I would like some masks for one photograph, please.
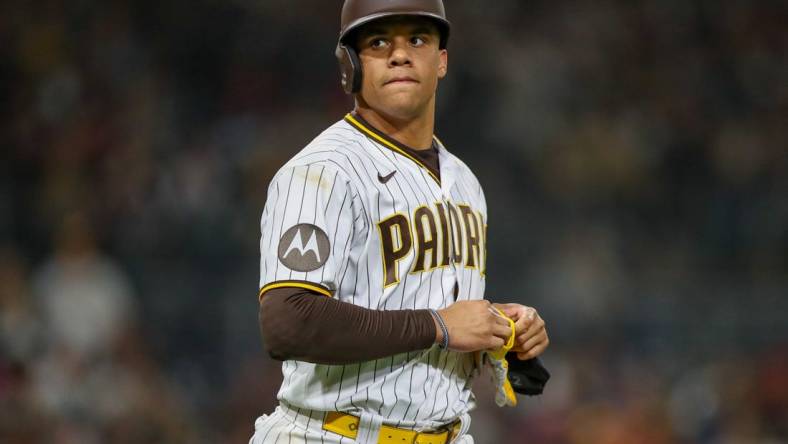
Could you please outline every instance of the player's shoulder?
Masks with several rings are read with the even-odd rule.
[[[321,167],[349,177],[355,176],[348,151],[357,149],[364,137],[343,119],[331,125],[318,135],[282,166],[279,173],[298,167]]]
[[[296,166],[317,165],[353,175],[350,171],[352,167],[347,150],[356,148],[363,141],[364,137],[343,119],[328,127],[316,137],[286,163],[282,168],[291,168]]]

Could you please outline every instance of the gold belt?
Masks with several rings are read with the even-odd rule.
[[[381,426],[377,444],[447,444],[458,435],[461,427],[460,420],[446,426],[446,430],[442,432],[419,432],[412,430],[383,425]],[[323,424],[323,429],[340,435],[354,440],[357,436],[360,418],[349,414],[338,412],[327,412]]]

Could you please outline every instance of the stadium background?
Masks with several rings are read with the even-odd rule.
[[[473,430],[479,444],[538,443],[573,444],[788,443],[788,80],[788,7],[780,1],[695,0],[593,1],[447,0],[452,27],[449,75],[439,89],[437,133],[480,176],[490,207],[489,299],[534,304],[548,322],[552,345],[544,359],[554,376],[544,397],[524,399],[517,409],[497,410],[483,380]],[[263,354],[257,327],[258,234],[267,183],[277,168],[322,129],[343,116],[351,104],[340,90],[333,50],[338,29],[339,1],[5,1],[0,18],[0,443],[246,443],[255,416],[271,410],[281,376],[277,364]]]

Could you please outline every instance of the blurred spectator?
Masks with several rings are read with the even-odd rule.
[[[53,256],[44,263],[34,276],[34,283],[41,308],[47,324],[47,343],[55,349],[74,356],[76,361],[88,361],[109,351],[135,320],[136,314],[132,289],[128,278],[114,262],[98,252],[93,233],[84,214],[70,213],[58,228]]]
[[[129,279],[111,259],[99,253],[89,223],[80,212],[67,215],[58,231],[55,252],[34,276],[37,300],[34,305],[26,287],[23,268],[11,252],[4,252],[0,261],[2,315],[3,347],[0,397],[4,413],[0,426],[0,440],[16,443],[33,442],[88,443],[189,442],[194,431],[183,420],[188,411],[151,357],[136,328],[136,306]],[[39,307],[43,320],[37,319]]]

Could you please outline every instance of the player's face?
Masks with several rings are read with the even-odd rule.
[[[371,108],[396,119],[409,120],[417,117],[434,108],[434,99],[438,81],[447,74],[447,50],[439,48],[440,35],[436,26],[429,19],[396,17],[377,21],[363,28],[357,39],[357,47],[362,65],[363,77],[360,98]]]

